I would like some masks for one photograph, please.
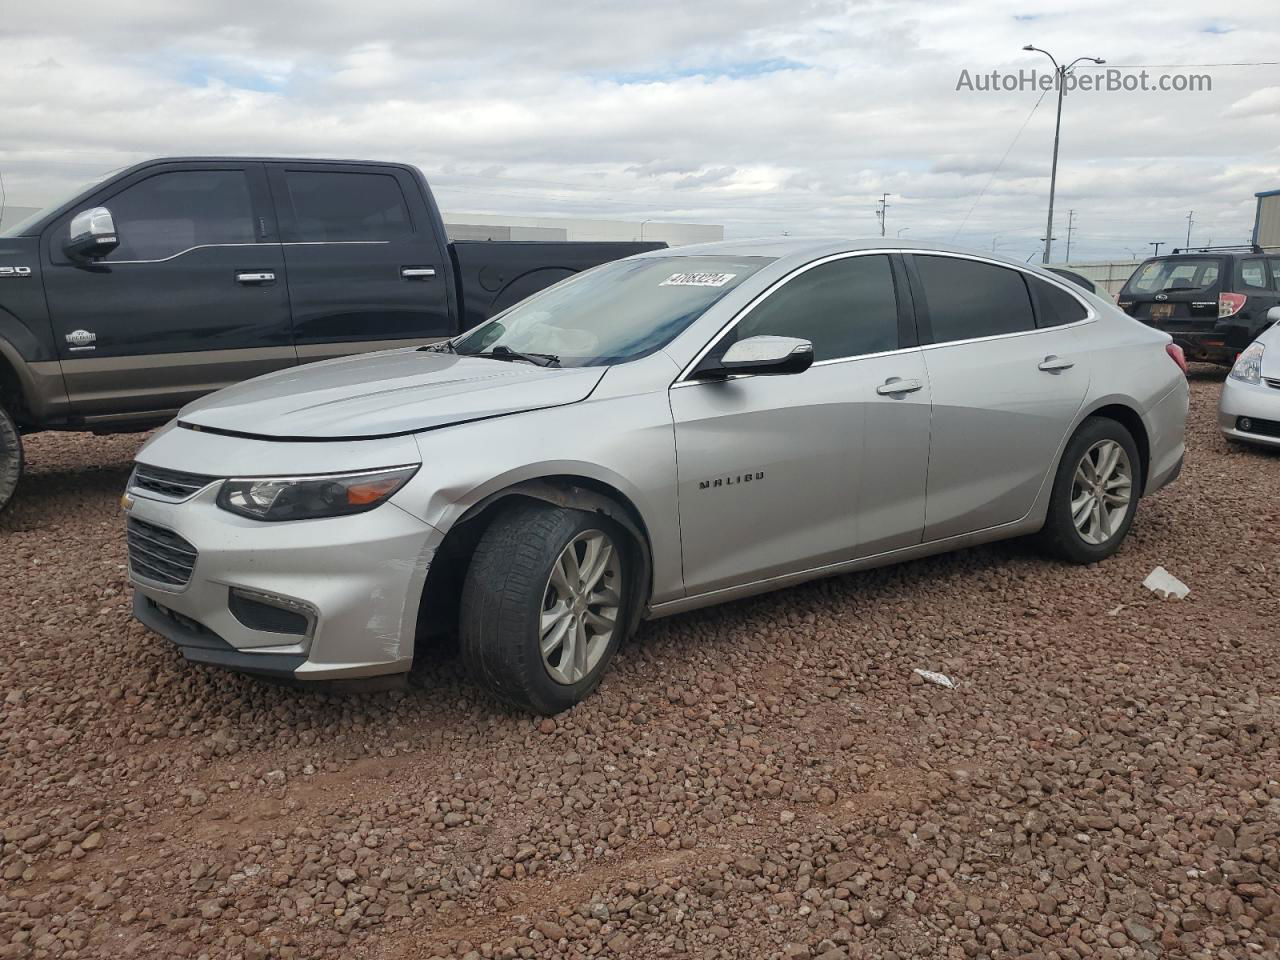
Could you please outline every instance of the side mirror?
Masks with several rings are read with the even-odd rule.
[[[758,375],[781,375],[802,373],[810,367],[814,360],[813,346],[810,341],[798,338],[762,335],[741,340],[730,346],[721,359],[719,369],[726,373],[748,373]]]
[[[1269,324],[1273,324],[1280,323],[1280,306],[1274,306],[1267,311],[1266,318]]]
[[[108,254],[118,246],[119,239],[111,212],[106,207],[97,207],[84,210],[75,215],[70,223],[69,238],[62,248],[67,256],[74,260],[88,260],[102,257]]]

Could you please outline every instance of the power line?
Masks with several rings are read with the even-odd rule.
[[[1234,67],[1275,66],[1280,65],[1280,61],[1250,61],[1247,62],[1193,63],[1156,64],[1116,64],[1096,65],[1081,65],[1085,69],[1122,69],[1159,68],[1163,69],[1191,67],[1201,68],[1210,67]]]
[[[953,233],[951,240],[955,240],[963,229],[972,213],[984,195],[1009,155],[1034,114],[1048,92],[1048,87],[1042,92],[1021,125],[998,163],[989,176],[961,223]]]

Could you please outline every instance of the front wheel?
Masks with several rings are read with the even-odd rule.
[[[4,509],[12,498],[23,470],[24,456],[22,440],[12,416],[0,406],[0,510]]]
[[[503,510],[481,536],[469,566],[461,598],[459,646],[470,674],[502,697],[522,708],[549,715],[561,712],[583,699],[598,685],[622,639],[634,603],[630,542],[622,528],[601,515],[537,502],[523,502]]]
[[[1090,418],[1083,423],[1067,445],[1057,471],[1045,525],[1041,533],[1041,542],[1049,552],[1073,563],[1088,564],[1107,558],[1116,552],[1130,528],[1140,495],[1141,461],[1132,435],[1121,423],[1105,418]]]

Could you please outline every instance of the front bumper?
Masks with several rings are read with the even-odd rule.
[[[307,680],[372,677],[408,671],[412,663],[418,608],[431,557],[443,538],[439,531],[389,502],[364,514],[322,520],[264,523],[236,516],[215,506],[217,483],[178,504],[133,494],[129,516],[177,534],[198,551],[188,583],[176,585],[157,582],[131,562],[129,579],[135,590],[134,614],[145,626],[174,642],[188,660],[253,673]],[[231,601],[236,597],[287,605],[292,611],[306,610],[305,629],[273,633]]]
[[[1243,442],[1273,447],[1280,447],[1280,390],[1267,385],[1266,381],[1256,385],[1229,378],[1224,381],[1219,404],[1219,427],[1227,438]]]

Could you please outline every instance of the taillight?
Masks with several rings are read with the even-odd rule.
[[[1232,316],[1238,313],[1244,306],[1247,300],[1245,295],[1234,293],[1220,293],[1218,301],[1218,316],[1220,319]]]
[[[1185,376],[1188,372],[1188,363],[1183,349],[1176,343],[1170,342],[1165,345],[1166,352],[1179,368]]]

